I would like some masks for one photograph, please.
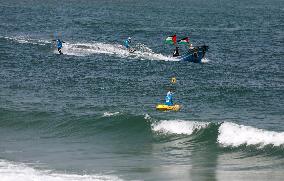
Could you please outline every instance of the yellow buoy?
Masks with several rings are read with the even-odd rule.
[[[176,83],[176,79],[177,78],[173,77],[172,76],[171,83],[175,84]]]

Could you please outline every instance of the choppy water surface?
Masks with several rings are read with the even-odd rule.
[[[132,1],[98,1],[94,0],[76,1],[34,1],[4,0],[0,5],[0,170],[1,180],[8,181],[20,179],[24,181],[37,180],[57,181],[66,180],[242,180],[283,180],[284,158],[283,91],[284,93],[283,66],[284,9],[281,0],[263,1],[177,1],[150,1],[146,0]],[[178,37],[189,36],[193,44],[209,44],[209,50],[202,64],[179,62],[171,57],[173,47],[164,44],[164,38],[176,33]],[[175,101],[183,106],[180,112],[156,112],[155,104],[162,103],[173,76],[177,78],[175,86]],[[133,54],[129,54],[121,45],[123,40],[129,36],[133,37],[133,43],[138,50]],[[58,55],[52,38],[59,33],[65,42],[63,49],[64,56]]]

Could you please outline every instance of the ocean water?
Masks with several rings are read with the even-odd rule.
[[[195,180],[202,181],[284,180],[284,25],[284,7],[282,0],[264,0],[260,1],[242,0],[202,0],[198,1],[188,0],[115,0],[79,0],[0,0],[0,177],[0,181],[60,181],[165,180]],[[164,44],[165,38],[174,34],[179,37],[188,36],[194,45],[209,44],[209,50],[201,64],[179,62],[171,57],[173,47]],[[163,102],[169,86],[175,88],[174,101],[183,106],[179,112],[159,112],[155,110],[155,105]],[[130,55],[122,46],[122,41],[130,35],[138,52]],[[55,36],[59,36],[66,42],[63,46],[63,55],[59,55],[52,40]],[[171,85],[170,81],[173,76],[177,79],[176,85]],[[186,50],[183,46],[181,53]]]

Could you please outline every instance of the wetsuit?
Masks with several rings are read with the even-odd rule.
[[[62,43],[64,42],[59,39],[56,40],[57,44],[58,51],[60,54],[64,54],[61,52],[62,47]]]
[[[166,94],[168,95],[165,97],[165,104],[169,106],[173,106],[173,95],[170,91]]]
[[[130,41],[129,40],[125,40],[124,42],[124,46],[128,49],[130,49]]]

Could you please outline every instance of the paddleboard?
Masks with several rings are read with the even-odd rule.
[[[176,104],[172,106],[170,106],[162,104],[158,104],[156,107],[157,110],[164,111],[171,111],[169,110],[174,111],[180,111],[178,110],[182,107],[180,105]]]

